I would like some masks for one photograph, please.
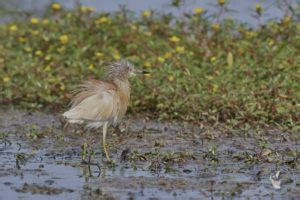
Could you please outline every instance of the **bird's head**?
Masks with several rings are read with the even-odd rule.
[[[117,79],[124,80],[129,78],[138,74],[147,74],[148,72],[146,71],[137,69],[133,64],[126,60],[122,60],[115,62],[108,65],[106,71],[106,78],[112,80]]]

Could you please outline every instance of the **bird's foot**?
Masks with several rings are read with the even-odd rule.
[[[106,160],[105,163],[107,165],[110,167],[114,167],[116,163],[115,160],[109,159],[110,160]]]
[[[103,150],[106,157],[106,159],[105,163],[109,165],[110,166],[114,166],[115,165],[115,161],[110,159],[108,152],[106,143],[103,143]]]

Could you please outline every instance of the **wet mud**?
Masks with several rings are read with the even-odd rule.
[[[64,133],[62,129],[62,125],[59,115],[3,109],[0,112],[0,199],[127,199],[253,199],[300,199],[299,133],[290,133],[273,129],[249,131],[245,133],[228,134],[221,130],[177,122],[161,122],[154,120],[145,120],[141,117],[128,116],[126,122],[126,131],[121,133],[112,128],[109,129],[107,141],[110,155],[115,163],[106,163],[101,148],[101,142],[102,134],[101,130],[88,131],[76,126],[69,127]]]

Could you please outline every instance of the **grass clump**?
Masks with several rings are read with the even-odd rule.
[[[193,13],[177,18],[169,14],[161,14],[152,10],[142,12],[140,16],[125,9],[112,13],[96,13],[93,8],[82,6],[70,11],[64,10],[60,4],[52,4],[43,17],[36,17],[1,25],[0,30],[0,95],[2,103],[18,105],[26,108],[61,107],[67,104],[69,97],[68,92],[83,79],[101,77],[105,63],[125,58],[131,61],[139,68],[148,68],[152,75],[134,79],[130,112],[150,111],[164,118],[174,118],[195,121],[199,120],[211,123],[220,122],[239,124],[247,123],[276,124],[294,127],[299,120],[300,62],[299,50],[300,44],[300,30],[299,17],[287,15],[279,21],[273,21],[255,28],[239,23],[232,19],[224,19],[220,17],[225,10],[226,3],[218,3],[219,10],[214,23],[203,8],[196,8]],[[256,13],[258,18],[262,15],[263,9],[256,5]]]

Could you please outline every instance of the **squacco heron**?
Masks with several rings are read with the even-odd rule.
[[[67,120],[67,124],[71,124],[75,123],[80,124],[85,124],[87,129],[94,129],[103,127],[103,140],[102,138],[103,149],[107,161],[111,161],[107,149],[106,140],[107,130],[110,125],[117,126],[125,114],[127,109],[130,97],[130,88],[129,77],[139,74],[148,73],[145,71],[137,70],[130,62],[123,60],[107,65],[105,76],[103,80],[90,80],[82,83],[71,101],[71,109],[62,114]]]

